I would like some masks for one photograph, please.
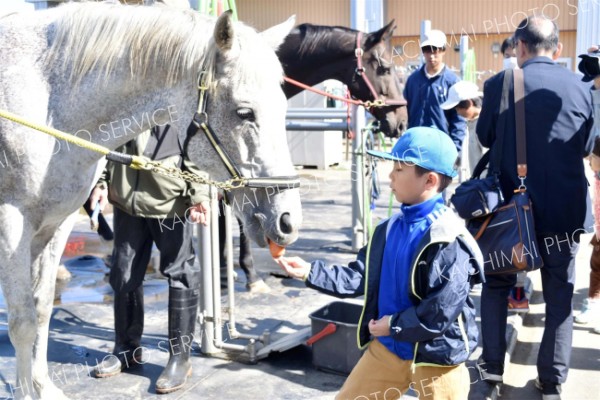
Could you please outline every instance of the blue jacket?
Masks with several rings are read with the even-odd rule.
[[[541,235],[571,234],[593,227],[588,187],[582,159],[591,152],[594,140],[592,133],[593,119],[592,96],[589,84],[581,82],[580,77],[546,57],[536,57],[525,62],[523,66],[525,93],[525,112],[527,163],[528,169],[525,183],[532,200],[536,232]],[[476,130],[480,143],[486,147],[492,147],[497,137],[496,126],[498,119],[504,71],[485,81],[483,103]],[[505,199],[509,199],[520,184],[516,170],[516,147],[515,130],[514,97],[512,81],[505,130],[512,133],[505,136],[500,164],[500,183]],[[572,238],[578,240],[577,234]]]
[[[441,214],[430,214],[435,219],[418,246],[412,263],[410,284],[406,289],[414,306],[391,317],[391,335],[397,340],[415,343],[414,365],[455,365],[466,361],[477,345],[478,332],[475,320],[476,311],[473,302],[468,295],[472,284],[480,282],[483,276],[483,258],[476,243],[464,227],[464,223],[447,207]],[[371,340],[367,322],[378,317],[378,297],[383,255],[388,229],[401,214],[396,215],[378,225],[368,245],[359,252],[357,260],[346,266],[335,265],[328,267],[321,261],[315,261],[305,282],[307,286],[337,297],[356,297],[364,295],[365,300],[357,334],[358,346],[363,349]]]
[[[457,76],[445,66],[440,74],[430,79],[425,74],[425,64],[420,69],[411,74],[408,78],[404,90],[404,97],[407,101],[408,119],[408,128],[419,126],[435,127],[447,133],[455,144],[459,154],[462,147],[462,143],[466,134],[466,120],[458,114],[455,109],[448,110],[444,110],[439,106],[447,100],[449,90],[451,86],[460,80]]]

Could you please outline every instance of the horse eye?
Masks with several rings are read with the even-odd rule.
[[[240,108],[236,110],[237,116],[243,120],[254,121],[255,119],[254,113],[252,109],[248,108]]]
[[[391,69],[390,67],[378,66],[377,70],[377,74],[380,75],[386,75],[391,73]]]

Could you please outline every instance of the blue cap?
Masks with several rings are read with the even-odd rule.
[[[397,141],[390,153],[378,151],[368,150],[367,153],[373,156],[387,160],[400,161],[410,165],[417,165],[425,169],[432,171],[451,177],[455,177],[457,173],[455,166],[458,157],[458,153],[455,145],[447,134],[435,128],[425,127],[415,127],[407,130]]]

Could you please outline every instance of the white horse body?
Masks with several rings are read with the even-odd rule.
[[[247,177],[294,174],[285,139],[285,99],[280,87],[282,73],[272,48],[250,28],[232,23],[227,16],[215,21],[187,12],[148,7],[113,6],[98,4],[73,4],[46,11],[11,15],[0,19],[0,108],[17,114],[34,123],[50,126],[113,149],[153,126],[168,123],[180,134],[182,143],[198,102],[198,72],[205,67],[209,72],[208,121],[219,135],[223,145]],[[104,163],[100,155],[0,118],[0,280],[8,307],[9,335],[16,350],[17,374],[16,397],[58,398],[64,396],[49,379],[46,358],[49,320],[52,307],[56,269],[72,225],[70,216],[84,203]],[[251,229],[248,233],[260,244],[265,245],[267,237],[284,245],[295,240],[301,216],[298,190],[289,190],[276,196],[241,188],[234,196],[257,198],[256,204],[236,210]],[[196,135],[189,141],[188,155],[194,163],[217,179],[229,178],[215,152],[204,137]],[[282,214],[288,214],[288,227],[282,231],[279,225]],[[252,111],[252,120],[242,118],[248,111]],[[283,37],[267,39],[275,43]]]

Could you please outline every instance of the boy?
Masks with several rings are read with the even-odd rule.
[[[441,193],[456,175],[455,164],[457,157],[456,148],[448,135],[436,128],[416,127],[408,130],[400,137],[390,153],[368,151],[373,156],[394,161],[390,186],[396,198],[401,204],[400,211],[377,227],[368,245],[359,252],[357,260],[346,266],[335,265],[328,267],[319,259],[310,264],[298,257],[276,259],[291,277],[304,279],[307,286],[337,297],[366,297],[357,333],[359,346],[368,348],[343,385],[336,399],[397,399],[410,388],[429,399],[467,400],[470,382],[465,362],[478,343],[474,304],[468,296],[470,288],[482,275],[482,256],[474,240],[464,228],[464,224],[445,206]]]

